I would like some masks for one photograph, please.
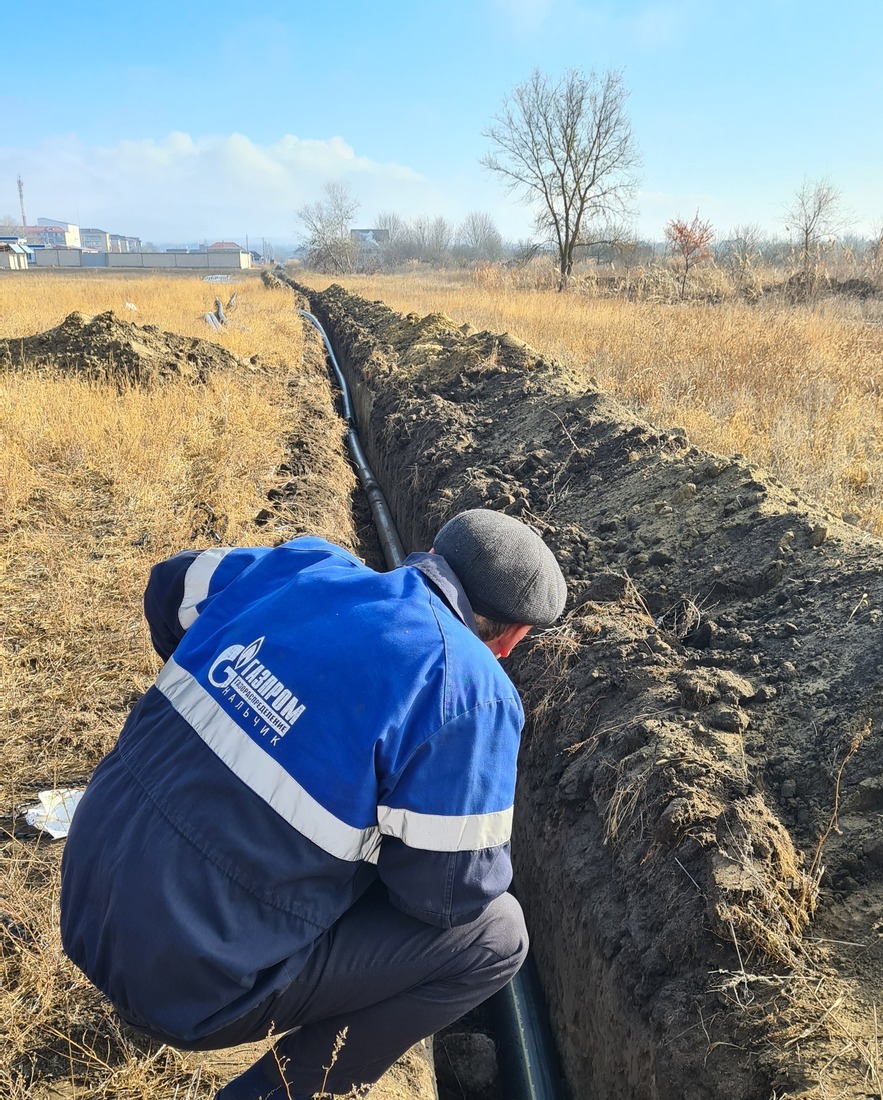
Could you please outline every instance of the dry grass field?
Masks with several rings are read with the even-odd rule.
[[[524,277],[494,268],[465,272],[331,277],[296,275],[320,290],[335,280],[368,299],[379,299],[401,312],[443,312],[456,321],[496,333],[510,332],[541,352],[579,370],[657,424],[685,427],[693,444],[722,454],[742,453],[787,483],[808,491],[834,512],[855,515],[868,530],[883,534],[883,305],[840,297],[795,305],[775,293],[752,305],[740,299],[673,302],[648,297],[638,301],[577,288],[563,294],[547,288],[524,288]],[[707,289],[716,297],[721,291],[715,281]]]
[[[0,1090],[3,1100],[206,1099],[229,1074],[220,1059],[187,1055],[140,1041],[120,1030],[106,1003],[61,953],[57,928],[59,843],[23,832],[17,811],[42,789],[84,785],[97,761],[112,745],[133,699],[150,685],[160,666],[140,615],[141,595],[150,565],[182,548],[224,542],[252,545],[292,537],[307,527],[343,542],[349,538],[351,473],[341,455],[329,459],[321,505],[306,495],[308,514],[301,515],[281,501],[263,527],[253,521],[268,505],[268,495],[291,477],[284,469],[292,425],[308,425],[329,451],[340,451],[340,430],[327,398],[323,364],[316,362],[312,389],[300,366],[304,335],[289,292],[269,293],[256,278],[220,288],[192,278],[40,276],[0,280],[0,340],[49,329],[75,308],[88,314],[113,309],[121,319],[219,341],[243,359],[258,355],[258,361],[196,385],[181,379],[150,386],[68,376],[48,369],[0,373],[0,654],[3,765],[0,790]],[[217,335],[200,319],[219,291],[226,301],[234,288],[239,298],[227,331]],[[327,421],[317,425],[323,399],[328,404]]]
[[[119,1029],[103,1000],[62,956],[57,931],[59,845],[21,830],[18,810],[44,788],[83,785],[100,757],[112,744],[133,699],[148,686],[159,669],[138,610],[149,565],[184,546],[278,541],[307,528],[342,542],[352,539],[349,469],[340,456],[340,426],[321,404],[319,383],[302,382],[303,329],[288,291],[268,291],[253,276],[219,287],[190,276],[35,273],[0,278],[0,342],[48,330],[74,310],[93,315],[112,309],[121,320],[218,342],[244,362],[197,385],[182,378],[141,386],[116,378],[75,377],[43,367],[0,374],[0,698],[4,762],[0,785],[0,1095],[7,1100],[206,1100],[227,1074],[220,1062],[143,1043]],[[591,377],[659,423],[682,425],[696,444],[721,452],[742,452],[840,512],[854,512],[868,529],[883,534],[881,409],[883,326],[858,303],[823,301],[812,305],[631,301],[581,293],[519,288],[493,273],[349,277],[347,287],[405,312],[445,312],[460,324],[512,334]],[[324,497],[307,498],[306,512],[279,501],[262,527],[254,519],[268,509],[268,496],[288,481],[289,436],[305,426]],[[234,288],[239,299],[225,331],[216,333],[201,319],[219,293],[225,302]]]

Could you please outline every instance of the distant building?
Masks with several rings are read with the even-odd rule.
[[[47,247],[69,247],[64,227],[60,225],[39,225],[16,227],[21,236],[25,238],[26,242],[30,245],[39,245]]]
[[[208,246],[208,251],[230,251],[241,252],[246,251],[241,246],[234,242],[229,242],[219,241]]]
[[[37,226],[41,228],[48,228],[53,230],[62,232],[64,239],[59,242],[54,242],[70,248],[81,248],[80,230],[78,225],[54,219],[37,218]],[[51,243],[47,241],[42,243]]]
[[[111,236],[108,232],[95,228],[81,228],[80,232],[81,242],[81,247],[85,249],[93,249],[100,252],[111,252]]]
[[[110,234],[110,247],[108,251],[114,253],[137,253],[141,252],[141,242],[140,238],[116,234]]]
[[[27,270],[28,266],[30,250],[17,239],[0,238],[0,270]]]

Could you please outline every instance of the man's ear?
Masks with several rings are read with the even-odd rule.
[[[531,628],[528,624],[511,624],[499,636],[486,642],[493,654],[499,658],[508,657],[517,644],[527,635]]]

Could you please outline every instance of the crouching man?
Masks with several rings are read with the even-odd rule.
[[[506,891],[511,879],[509,840],[522,709],[513,685],[498,663],[535,625],[548,626],[563,612],[565,579],[550,551],[533,529],[506,515],[479,509],[460,513],[439,531],[430,554],[413,554],[399,569],[377,574],[346,551],[317,537],[298,538],[277,548],[188,550],[154,567],[144,597],[153,646],[166,663],[154,686],[137,702],[113,750],[99,765],[76,812],[62,863],[61,925],[65,950],[133,1027],[183,1050],[218,1049],[278,1035],[274,1049],[218,1093],[219,1100],[305,1099],[324,1087],[335,1094],[375,1082],[409,1046],[455,1020],[508,983],[525,958],[527,938],[519,905]],[[346,1028],[346,1040],[325,1082],[335,1037]]]

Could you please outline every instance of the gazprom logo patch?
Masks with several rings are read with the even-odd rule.
[[[263,736],[273,734],[269,744],[276,744],[305,711],[306,707],[286,684],[257,658],[265,639],[262,635],[247,645],[232,645],[225,648],[214,660],[208,672],[209,683],[215,688],[219,689],[229,705],[233,705],[235,714],[247,729],[250,723]]]
[[[261,637],[243,649],[240,655],[236,660],[235,667],[237,671],[250,661],[256,657],[264,641],[264,637]]]

